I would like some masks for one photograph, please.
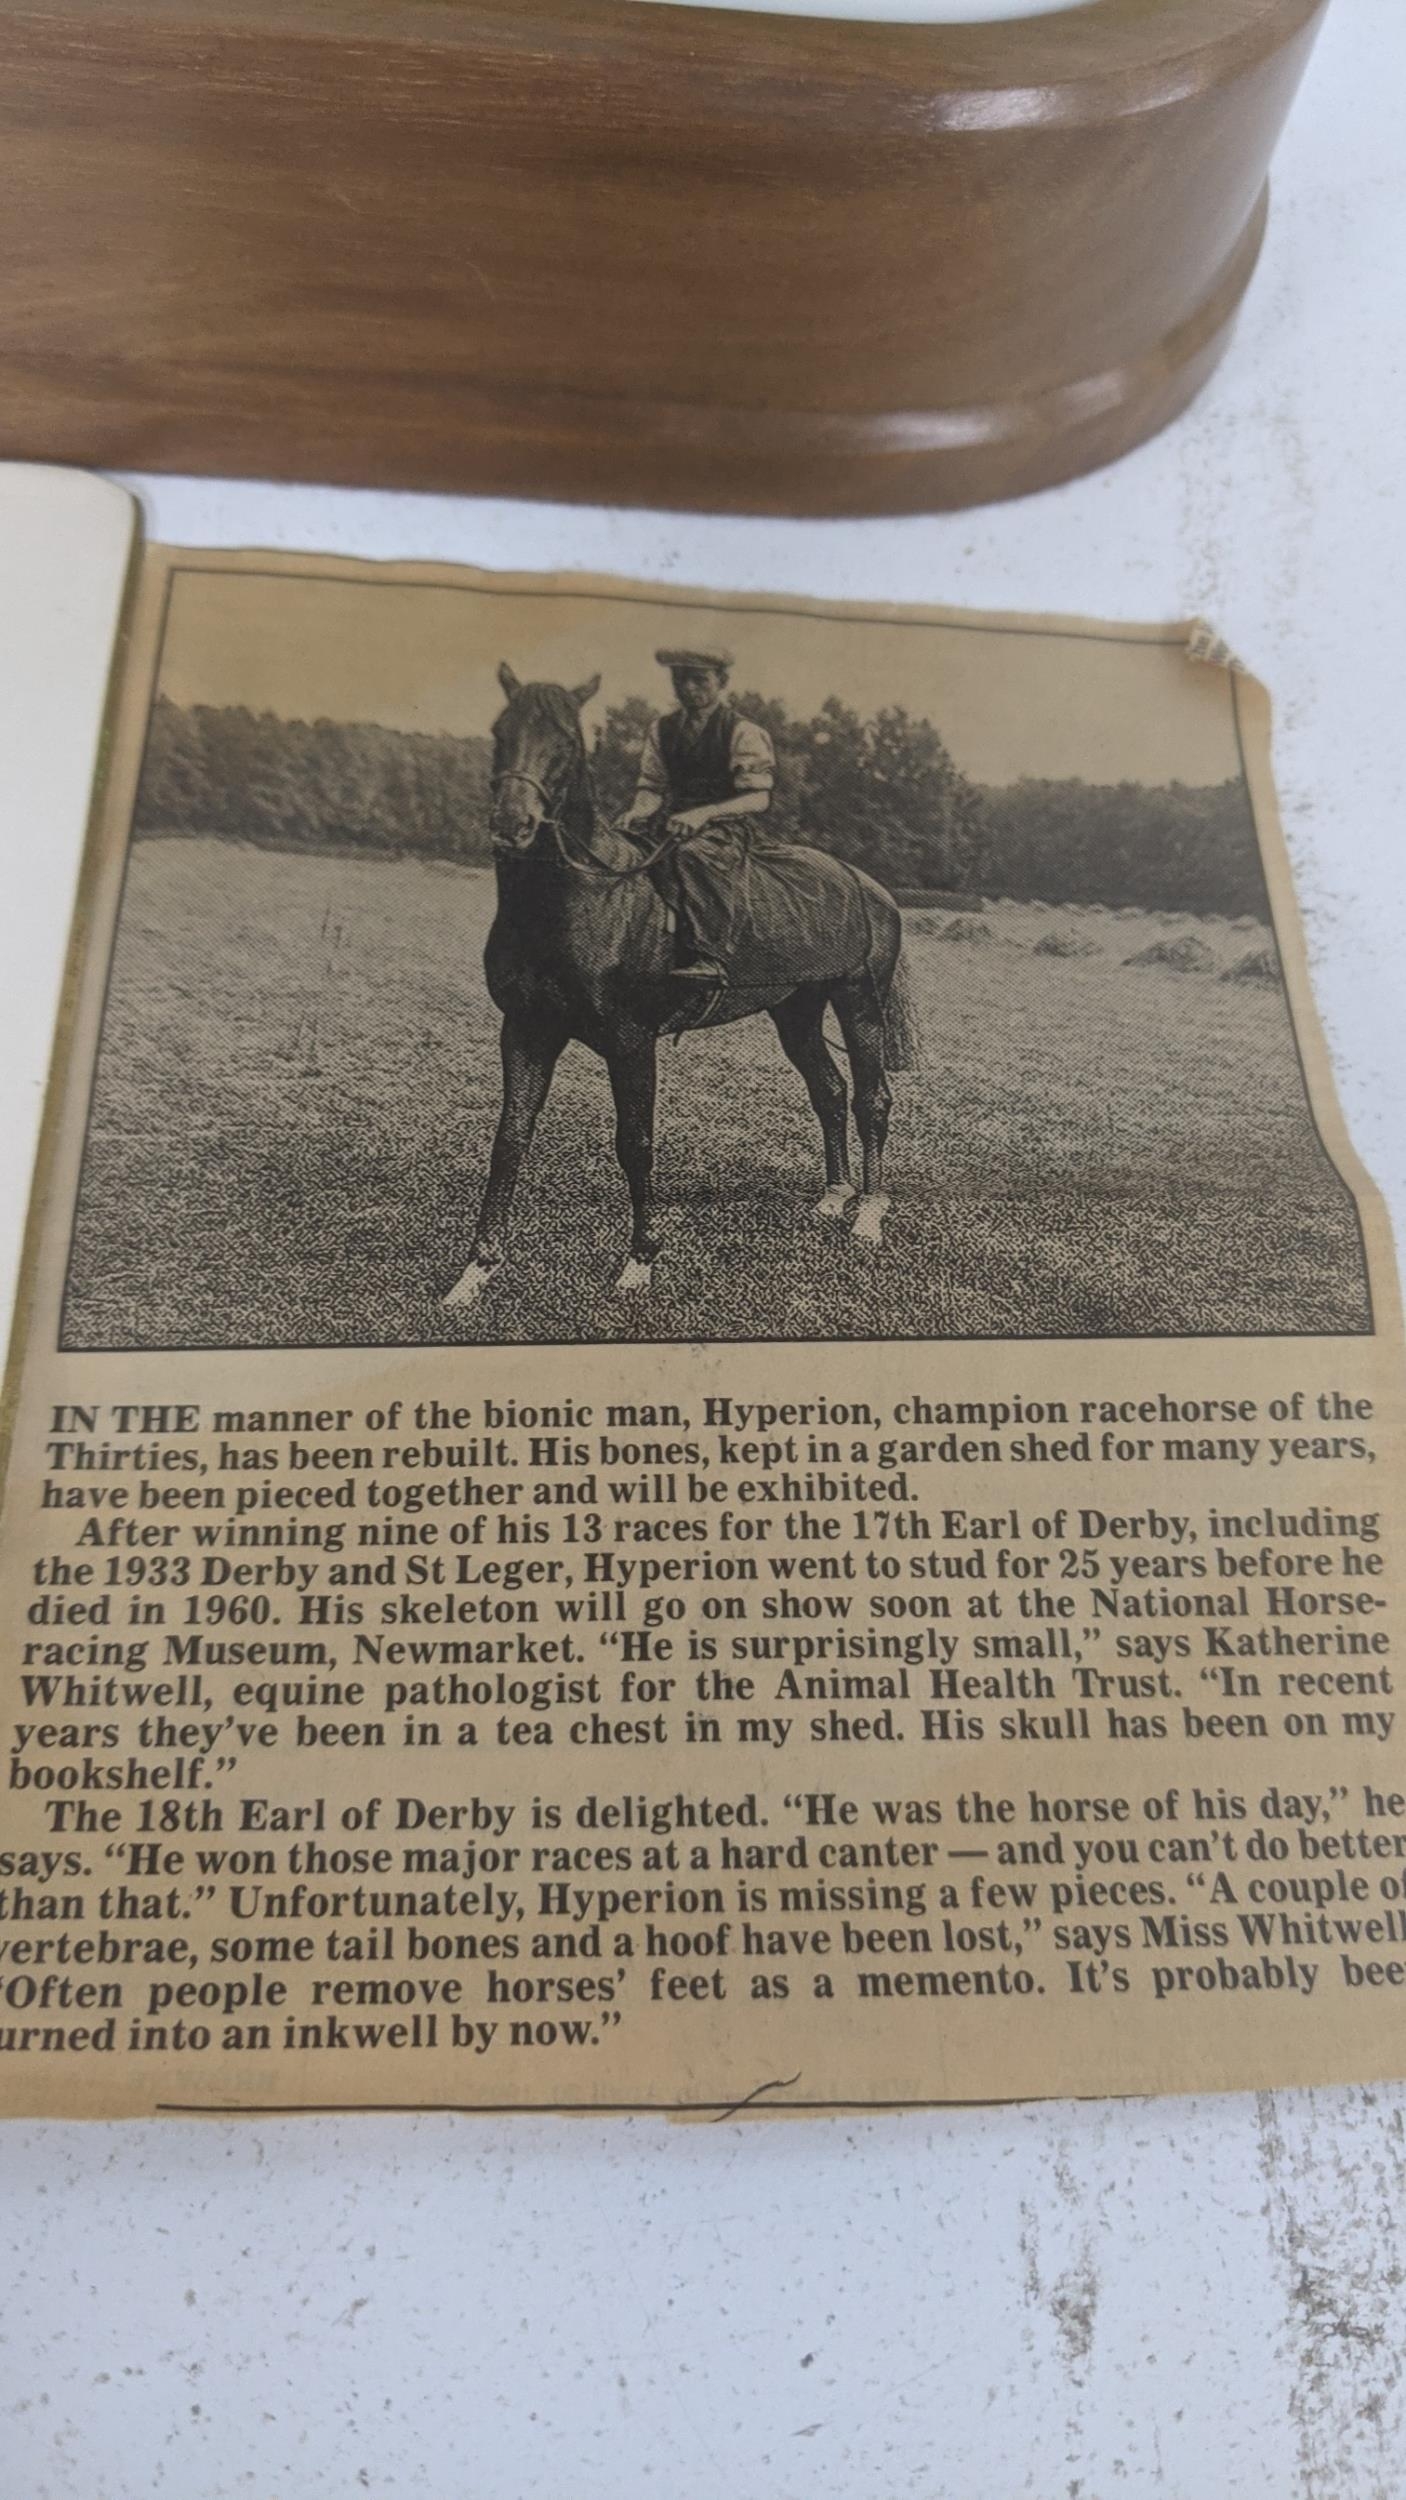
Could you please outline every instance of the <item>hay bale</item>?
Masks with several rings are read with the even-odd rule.
[[[1249,951],[1220,973],[1220,980],[1282,986],[1282,972],[1276,952],[1270,946]]]
[[[1037,955],[1065,958],[1086,957],[1097,954],[1099,950],[1093,940],[1079,933],[1066,930],[1052,930],[1040,938],[1031,950]]]
[[[987,897],[979,894],[948,889],[932,889],[895,886],[892,890],[893,900],[904,910],[938,909],[953,912],[980,913],[988,907]]]
[[[1215,958],[1211,949],[1192,931],[1179,937],[1156,941],[1127,959],[1127,965],[1135,967],[1158,967],[1185,973],[1206,972],[1215,970]]]

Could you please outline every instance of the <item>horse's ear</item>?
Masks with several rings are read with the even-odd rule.
[[[507,660],[501,662],[497,673],[500,685],[506,698],[511,701],[521,692],[521,682]]]
[[[591,700],[599,690],[602,682],[601,674],[597,672],[592,678],[572,690],[572,699],[579,711]]]

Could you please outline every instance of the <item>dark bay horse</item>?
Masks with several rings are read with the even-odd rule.
[[[892,1101],[886,1071],[917,1064],[900,963],[899,909],[881,885],[825,853],[791,851],[834,897],[837,960],[821,978],[813,967],[824,955],[825,929],[810,938],[809,968],[789,978],[779,957],[765,988],[730,988],[681,1002],[668,914],[648,869],[667,843],[644,848],[597,821],[579,713],[601,681],[575,688],[521,683],[505,662],[498,673],[507,703],[494,728],[492,832],[499,904],[484,954],[488,990],[501,1012],[502,1106],[468,1265],[446,1298],[450,1306],[472,1303],[502,1263],[513,1195],[560,1053],[574,1039],[605,1061],[614,1098],[616,1147],[634,1211],[630,1249],[616,1286],[626,1293],[647,1289],[660,1244],[653,1185],[656,1043],[687,1021],[712,1024],[766,1011],[808,1090],[823,1136],[826,1183],[817,1211],[839,1221],[855,1207],[855,1239],[878,1245],[887,1208],[881,1167]],[[833,1006],[848,1054],[862,1157],[862,1194],[849,1175],[847,1086],[823,1035],[826,1006]]]

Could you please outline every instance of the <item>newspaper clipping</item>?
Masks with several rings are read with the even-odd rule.
[[[616,582],[149,550],[136,595],[88,864],[12,1359],[0,1591],[0,2110],[69,2115],[358,2107],[778,2113],[1379,2078],[1406,2071],[1406,1747],[1398,1717],[1403,1341],[1386,1219],[1345,1138],[1314,1018],[1269,777],[1269,705],[1224,651],[1182,629],[706,597]]]

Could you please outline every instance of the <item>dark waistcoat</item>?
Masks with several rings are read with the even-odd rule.
[[[672,813],[720,804],[736,795],[732,769],[732,742],[737,716],[730,704],[718,703],[695,741],[688,736],[682,714],[674,711],[661,717],[659,726],[660,748],[668,780]]]

